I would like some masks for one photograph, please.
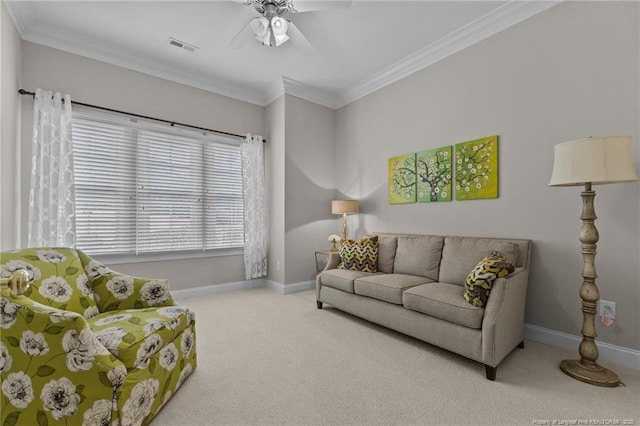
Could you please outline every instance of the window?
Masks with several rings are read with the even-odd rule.
[[[72,126],[75,176],[77,246],[91,254],[135,254],[235,248],[243,246],[243,203],[240,147],[236,140],[144,122],[135,121],[112,115],[81,110],[74,113]]]

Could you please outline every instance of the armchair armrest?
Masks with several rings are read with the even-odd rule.
[[[6,288],[10,290],[14,295],[20,295],[26,292],[30,285],[28,272],[24,269],[18,269],[12,273],[12,275],[8,278],[0,278],[0,288],[4,289]]]
[[[100,418],[111,419],[111,401],[116,391],[123,383],[127,375],[126,367],[101,344],[80,314],[49,307],[36,302],[24,296],[14,296],[6,287],[1,290],[0,307],[2,334],[0,342],[0,374],[2,385],[3,408],[0,423],[5,424],[53,424],[72,416],[77,419],[89,410]]]
[[[174,306],[175,302],[169,291],[169,282],[165,279],[151,279],[131,276],[114,271],[78,250],[84,269],[93,292],[100,312],[113,311],[127,309],[139,309],[149,307]]]

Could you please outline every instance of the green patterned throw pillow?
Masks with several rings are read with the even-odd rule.
[[[499,252],[495,251],[489,256],[482,259],[471,272],[465,280],[465,291],[463,295],[464,299],[469,303],[478,307],[485,307],[493,284],[496,279],[504,277],[513,272],[515,268],[512,261],[502,256]]]
[[[365,272],[378,272],[378,236],[355,241],[353,240],[344,240],[340,249],[340,263],[338,267],[340,269],[353,270]]]

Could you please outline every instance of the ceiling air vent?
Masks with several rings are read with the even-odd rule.
[[[169,37],[169,44],[182,49],[186,50],[190,52],[194,52],[198,49],[199,49],[197,46],[189,44],[172,37]]]

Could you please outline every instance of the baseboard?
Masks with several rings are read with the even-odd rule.
[[[582,339],[582,337],[530,324],[525,324],[524,334],[526,339],[569,350],[576,352],[576,358],[579,358],[578,347]],[[640,351],[603,342],[596,341],[599,353],[599,360],[634,369],[640,370]]]
[[[281,294],[289,294],[312,289],[316,286],[314,281],[307,281],[290,284],[284,284],[278,283],[270,280],[266,280],[266,287]]]
[[[266,279],[254,279],[249,280],[191,288],[176,290],[171,290],[174,300],[178,301],[210,295],[265,287],[276,292],[284,295],[312,289],[316,286],[314,281],[301,282],[287,285],[279,283]]]
[[[192,288],[175,290],[171,289],[171,293],[175,300],[179,301],[187,299],[195,298],[210,295],[244,290],[256,288],[265,287],[265,280],[261,279],[256,279],[254,280],[250,280],[205,286]]]

